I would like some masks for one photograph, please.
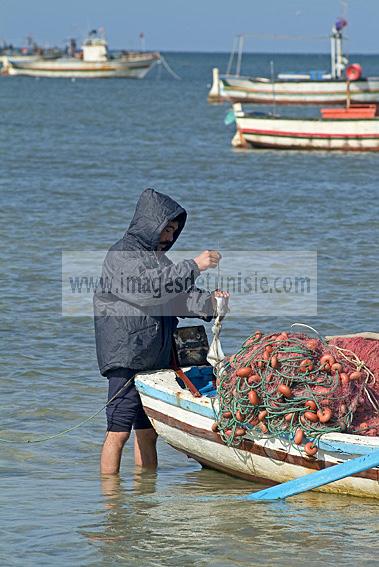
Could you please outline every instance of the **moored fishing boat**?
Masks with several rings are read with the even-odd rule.
[[[250,112],[245,112],[238,102],[233,107],[237,130],[232,142],[233,146],[241,148],[263,148],[296,150],[313,150],[368,151],[379,151],[379,119],[376,115],[376,105],[354,105],[349,108],[321,109],[321,118],[295,118],[276,115]]]
[[[228,445],[223,435],[214,427],[215,421],[220,418],[220,399],[217,395],[212,380],[212,370],[208,367],[193,367],[183,370],[202,395],[196,398],[189,392],[173,370],[164,370],[151,373],[140,373],[134,378],[146,412],[149,416],[157,432],[168,444],[197,461],[204,466],[238,477],[267,484],[282,483],[339,463],[346,462],[355,457],[373,453],[379,449],[379,438],[376,431],[375,436],[370,436],[333,431],[322,435],[318,440],[318,449],[317,454],[310,455],[306,445],[296,445],[284,431],[281,435],[256,436],[253,429],[244,431],[243,439],[236,445]],[[373,468],[317,488],[323,492],[340,493],[366,497],[379,498],[379,468]],[[379,336],[371,333],[371,339],[377,340]]]
[[[331,35],[331,72],[317,71],[311,71],[295,73],[280,73],[276,78],[258,77],[252,77],[240,75],[241,59],[241,52],[238,56],[236,73],[232,75],[230,67],[225,75],[221,75],[216,67],[213,71],[213,82],[208,97],[208,102],[237,102],[262,104],[304,105],[345,104],[346,98],[347,79],[351,79],[351,101],[358,104],[371,103],[379,104],[379,77],[363,77],[361,66],[354,64],[347,67],[348,60],[342,53],[342,29],[348,23],[344,20],[337,20]],[[343,78],[343,72],[346,68],[347,78]]]
[[[208,98],[209,102],[237,102],[261,104],[304,105],[344,104],[346,100],[346,80],[324,79],[320,80],[293,78],[289,80],[278,78],[274,82],[267,78],[251,78],[247,77],[219,76],[217,69],[214,73],[213,87]],[[353,82],[351,86],[351,98],[354,103],[372,103],[379,104],[379,77],[367,77]]]
[[[129,78],[142,79],[148,72],[160,59],[160,54],[156,52],[135,51],[123,52],[116,56],[109,54],[106,40],[93,31],[82,45],[82,52],[76,56],[63,57],[53,60],[42,58],[34,59],[30,61],[18,61],[11,57],[3,57],[3,74],[22,76],[57,78]]]
[[[28,47],[17,48],[10,44],[4,44],[0,51],[0,65],[7,64],[10,59],[16,63],[26,63],[42,59],[49,60],[58,59],[56,58],[62,57],[63,53],[60,49],[54,47],[50,48],[43,48],[36,43],[30,35],[27,39],[28,43]]]
[[[10,60],[16,64],[23,64],[38,61],[42,59],[47,59],[51,60],[56,59],[61,55],[55,54],[51,56],[43,54],[23,53],[20,51],[16,52],[16,51],[10,52],[12,51],[4,51],[0,53],[0,62],[2,66],[7,66]]]

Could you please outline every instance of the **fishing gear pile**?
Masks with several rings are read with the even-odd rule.
[[[216,382],[219,405],[219,411],[213,429],[218,431],[227,445],[238,447],[248,431],[255,437],[276,437],[286,433],[293,444],[302,445],[307,455],[313,456],[318,452],[318,440],[324,433],[339,432],[354,432],[363,435],[379,435],[378,399],[374,374],[355,353],[336,344],[331,344],[322,339],[311,338],[301,333],[278,333],[265,336],[258,330],[246,340],[238,352],[224,361],[223,367],[219,370]],[[358,422],[353,417],[364,414],[373,418]]]

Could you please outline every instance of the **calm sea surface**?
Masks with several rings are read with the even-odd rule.
[[[0,224],[1,244],[0,437],[14,441],[57,433],[96,411],[106,402],[106,380],[98,375],[92,319],[61,316],[61,250],[102,250],[120,237],[129,223],[138,194],[148,185],[170,194],[189,210],[189,221],[180,242],[183,249],[222,248],[232,250],[318,250],[318,316],[300,318],[325,334],[377,331],[378,203],[379,156],[374,154],[339,154],[233,150],[230,145],[234,127],[223,125],[228,106],[208,106],[206,99],[213,65],[226,68],[228,55],[168,54],[167,59],[183,80],[177,82],[155,70],[146,81],[79,81],[0,78]],[[263,504],[230,501],[230,496],[246,494],[257,486],[206,470],[160,442],[160,466],[156,475],[135,470],[130,447],[125,453],[121,478],[102,485],[98,473],[98,458],[105,422],[103,413],[77,431],[44,444],[0,444],[0,565],[181,565],[249,566],[256,565],[378,565],[378,505],[374,501],[310,493],[283,502]],[[230,352],[256,327],[266,330],[288,328],[293,318],[229,318],[224,324],[224,348]],[[328,67],[327,56],[275,56],[275,71]],[[271,55],[248,56],[244,71],[269,75]],[[366,74],[379,74],[379,57],[360,56]]]

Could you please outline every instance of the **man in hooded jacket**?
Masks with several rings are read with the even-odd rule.
[[[135,434],[135,464],[146,467],[157,467],[156,434],[143,409],[139,395],[134,385],[133,376],[137,372],[171,367],[172,337],[178,323],[177,315],[186,317],[200,317],[209,321],[213,315],[216,295],[229,295],[222,292],[208,292],[197,288],[194,284],[201,271],[216,267],[221,257],[217,251],[206,251],[195,258],[173,264],[165,254],[176,241],[184,227],[187,215],[186,211],[171,198],[152,189],[146,189],[139,198],[133,218],[124,237],[113,245],[108,252],[104,261],[101,282],[94,295],[95,332],[98,363],[101,374],[108,378],[109,385],[107,413],[107,432],[101,453],[101,472],[105,474],[119,473],[122,451],[133,427]]]

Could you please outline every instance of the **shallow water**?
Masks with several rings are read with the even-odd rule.
[[[61,250],[103,250],[121,236],[129,221],[138,195],[148,185],[170,194],[188,209],[189,221],[180,241],[182,249],[222,248],[226,250],[318,250],[318,316],[300,318],[326,335],[377,329],[377,201],[378,155],[314,154],[264,151],[240,152],[230,148],[234,128],[223,125],[228,106],[208,106],[206,99],[212,66],[226,67],[227,55],[169,54],[167,58],[184,80],[176,82],[163,77],[159,82],[156,71],[144,82],[35,80],[24,78],[0,78],[1,116],[0,143],[1,327],[0,437],[13,441],[57,433],[96,411],[105,402],[106,381],[98,375],[91,319],[61,317]],[[126,451],[120,482],[101,485],[98,473],[98,455],[104,429],[104,414],[77,431],[44,444],[0,445],[1,564],[160,565],[286,565],[318,564],[375,565],[377,503],[366,500],[312,493],[269,504],[229,500],[233,496],[245,494],[258,487],[205,469],[160,442],[160,465],[157,475],[134,470],[131,451]],[[231,352],[256,326],[266,330],[288,327],[295,319],[288,317],[235,318],[231,315],[224,325],[224,349]],[[327,67],[327,58],[285,56],[276,59],[276,70]],[[271,56],[259,55],[247,59],[246,72],[268,73]],[[367,74],[379,74],[377,57],[359,57]]]

